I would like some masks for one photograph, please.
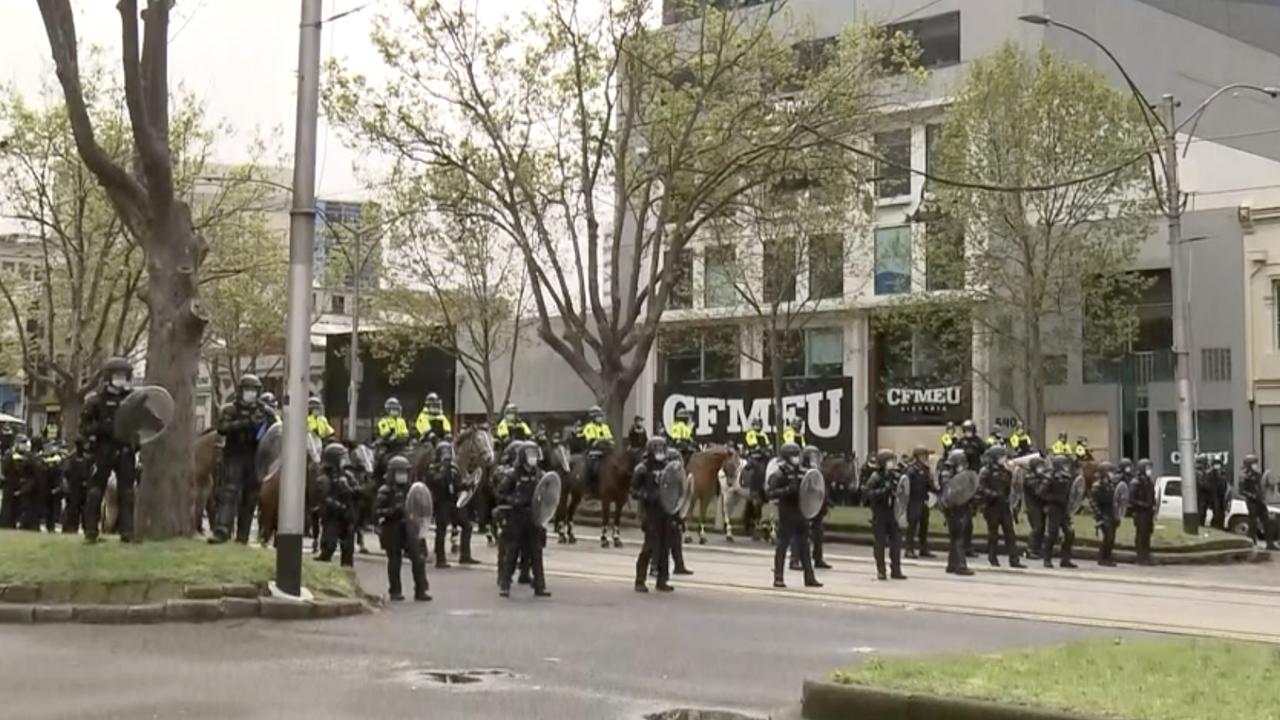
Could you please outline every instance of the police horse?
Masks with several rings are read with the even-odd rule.
[[[687,514],[697,505],[698,544],[706,544],[705,526],[708,506],[718,499],[720,515],[724,524],[726,541],[733,542],[732,523],[730,517],[731,508],[739,498],[745,497],[746,491],[741,487],[744,463],[736,448],[730,445],[714,445],[692,453],[686,465],[686,476],[690,478],[691,496],[686,506]],[[692,542],[686,532],[685,542]]]
[[[629,498],[631,479],[639,457],[638,453],[623,446],[614,445],[606,450],[599,461],[597,482],[593,492],[588,492],[587,481],[587,453],[572,454],[568,479],[563,488],[555,517],[555,529],[565,542],[571,543],[576,542],[573,532],[573,521],[578,505],[583,498],[598,499],[601,504],[601,548],[610,547],[610,535],[613,548],[623,547],[620,531],[622,510]],[[610,527],[610,512],[612,508],[612,524]]]

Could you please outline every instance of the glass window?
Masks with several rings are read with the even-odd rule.
[[[911,239],[909,226],[877,228],[875,232],[875,294],[880,295],[905,293],[910,291],[911,281]]]
[[[735,304],[736,292],[733,282],[733,272],[734,252],[732,247],[713,247],[706,250],[704,261],[704,306],[709,307],[723,307]]]
[[[1181,480],[1171,480],[1166,483],[1164,493],[1167,497],[1181,497]]]
[[[668,306],[673,309],[686,309],[692,307],[693,294],[692,287],[692,268],[689,258],[689,253],[687,249],[680,252],[674,261],[676,265],[675,269],[676,275],[668,302]]]
[[[911,139],[911,128],[897,130],[876,134],[874,138],[876,155],[882,158],[886,161],[877,163],[876,174],[877,197],[884,199],[910,195]]]
[[[917,61],[918,65],[925,68],[934,68],[960,63],[960,13],[957,11],[886,26],[887,34],[893,35],[900,32],[913,37],[920,50],[920,55]]]
[[[843,334],[841,328],[825,328],[806,331],[806,376],[838,376],[843,374]]]
[[[843,238],[839,235],[831,234],[811,238],[809,244],[809,297],[818,299],[825,298],[841,297],[843,293],[844,267],[843,250]]]
[[[1202,348],[1201,369],[1202,380],[1206,382],[1229,382],[1231,378],[1231,353],[1230,348]]]
[[[940,165],[938,154],[940,146],[941,134],[942,126],[938,124],[928,124],[925,129],[926,147],[926,170],[932,173],[936,173]]]
[[[776,301],[787,302],[795,300],[796,294],[797,264],[797,244],[792,238],[763,243],[763,286],[765,302],[772,303]]]
[[[705,330],[665,330],[659,338],[659,347],[664,383],[696,382],[710,380],[737,379],[739,371],[738,327],[730,327]]]
[[[1067,384],[1068,376],[1068,363],[1066,354],[1055,354],[1044,356],[1044,371],[1045,383],[1048,385],[1063,385]]]
[[[345,303],[346,299],[344,295],[335,294],[330,296],[330,313],[341,315],[346,313],[346,309]]]
[[[702,335],[703,347],[703,380],[722,380],[737,379],[739,375],[739,362],[738,331],[737,327],[708,330]]]
[[[805,340],[803,330],[779,331],[778,337],[783,359],[783,377],[802,377],[805,373]],[[771,374],[774,353],[766,330],[763,366],[763,372],[766,379]]]
[[[964,230],[955,224],[944,219],[938,222],[930,223],[926,228],[926,290],[955,290],[963,288],[965,275],[964,256]]]

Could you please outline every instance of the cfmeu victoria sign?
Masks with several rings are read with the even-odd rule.
[[[922,383],[908,383],[899,385],[891,384],[881,387],[876,394],[879,406],[877,419],[880,425],[923,425],[942,424],[948,421],[960,422],[966,417],[970,401],[968,385],[929,385]]]
[[[791,417],[799,417],[804,423],[807,442],[829,452],[849,452],[853,443],[852,379],[847,376],[788,380],[784,382],[781,413],[775,412],[771,380],[742,380],[656,385],[654,390],[655,406],[660,409],[660,421],[666,426],[673,424],[677,409],[689,410],[696,440],[703,442],[719,442],[740,441],[755,419],[761,419],[765,430],[774,436],[779,423]]]

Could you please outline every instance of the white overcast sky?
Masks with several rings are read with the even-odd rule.
[[[298,28],[301,4],[299,0],[177,0],[171,25],[171,88],[183,84],[204,100],[210,117],[228,119],[242,135],[216,149],[220,163],[245,160],[244,146],[254,131],[281,130],[282,155],[291,163],[295,109]],[[35,0],[0,0],[0,84],[13,85],[32,97],[54,81],[47,41]],[[365,9],[326,25],[322,42],[322,58],[341,57],[353,68],[376,76],[379,63],[368,39],[371,20],[380,8],[393,9],[401,0],[324,0],[324,18],[365,5]],[[353,167],[357,155],[341,145],[336,133],[327,129],[322,118],[320,123],[317,174],[318,194],[323,199],[360,198],[361,186]],[[113,63],[119,58],[120,23],[114,0],[72,0],[79,14],[77,25],[81,46],[102,46]],[[486,17],[516,12],[526,4],[518,0],[478,0]]]

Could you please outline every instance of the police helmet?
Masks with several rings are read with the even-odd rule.
[[[1195,465],[1197,468],[1204,469],[1207,465],[1207,460],[1206,456],[1202,455],[1197,455],[1195,458]]]
[[[688,421],[690,416],[688,410],[682,407],[677,409],[675,413],[675,419],[682,421]]]
[[[1028,468],[1034,472],[1038,472],[1042,470],[1047,466],[1044,458],[1040,456],[1033,456],[1028,462]]]
[[[524,441],[520,443],[520,462],[527,468],[532,468],[537,467],[541,460],[541,448],[535,443],[531,441]]]
[[[1068,433],[1064,431],[1058,434],[1058,439],[1063,442],[1066,442],[1068,439]]]
[[[407,484],[411,468],[410,462],[404,457],[400,455],[396,455],[388,460],[386,466],[386,472],[393,482],[400,484]]]
[[[424,401],[425,408],[429,411],[439,411],[441,408],[441,401],[437,393],[432,392],[427,395]]]
[[[813,445],[806,445],[802,451],[802,455],[803,463],[806,467],[817,468],[821,462],[822,458],[822,453],[820,449]]]
[[[955,469],[962,466],[966,463],[966,456],[963,450],[955,449],[948,454],[945,463]]]
[[[1007,449],[1001,446],[993,446],[984,451],[984,459],[990,462],[999,462],[1004,460],[1007,455]]]
[[[790,462],[797,465],[800,459],[801,451],[800,446],[794,443],[784,443],[779,451],[779,457],[784,461]]]
[[[1243,461],[1243,466],[1247,468],[1257,466],[1259,461],[1257,456],[1251,453],[1244,456]]]
[[[389,397],[384,403],[384,409],[387,413],[398,414],[403,410],[400,401],[394,397]]]
[[[1119,471],[1127,473],[1133,471],[1133,464],[1131,459],[1126,457],[1121,459],[1118,464],[1117,467]]]
[[[318,397],[312,396],[308,399],[308,410],[314,410],[319,411],[323,409],[323,406],[321,401]]]
[[[436,461],[442,463],[452,463],[454,456],[454,449],[452,444],[448,441],[441,441],[436,446]]]
[[[795,416],[790,419],[789,423],[790,427],[796,430],[802,429],[802,420],[797,416]]]
[[[261,400],[263,404],[274,407],[276,404],[276,396],[270,392],[266,392],[261,395]]]
[[[647,441],[645,449],[646,454],[652,458],[657,459],[663,459],[667,456],[668,448],[666,438],[661,435],[655,435]]]
[[[504,416],[509,417],[514,417],[518,416],[519,411],[517,405],[513,403],[508,403],[504,409]]]
[[[1142,458],[1136,463],[1137,472],[1142,475],[1149,475],[1152,468],[1152,462],[1146,458]]]
[[[132,377],[132,365],[125,357],[115,356],[108,359],[102,366],[101,373],[104,378],[109,380],[112,376],[118,373],[123,373],[128,377]]]
[[[956,427],[954,421],[948,420],[945,427],[948,432],[953,431]]]
[[[912,453],[912,457],[916,458],[927,457],[930,452],[928,448],[923,445],[916,445],[913,449]]]
[[[751,426],[753,430],[758,432],[762,430],[763,426],[763,422],[760,418],[756,418],[751,421]]]
[[[888,467],[891,462],[896,463],[896,453],[892,450],[883,448],[877,451],[875,458],[877,465],[882,468]]]
[[[1114,473],[1116,469],[1114,464],[1109,461],[1103,461],[1098,464],[1097,469],[1101,472],[1105,474],[1109,474]]]
[[[1068,469],[1071,460],[1065,455],[1061,454],[1053,455],[1052,461],[1053,467],[1055,471],[1062,471]]]
[[[965,420],[962,424],[962,431],[967,434],[972,433],[976,433],[976,424],[971,420]]]
[[[589,417],[594,421],[602,421],[604,416],[602,409],[598,406],[592,406],[588,412]]]
[[[255,374],[246,374],[241,376],[238,385],[239,389],[254,389],[261,390],[262,386],[261,380]]]
[[[340,468],[347,465],[348,457],[348,452],[346,447],[337,442],[326,445],[322,451],[322,461],[324,465],[331,467]]]

